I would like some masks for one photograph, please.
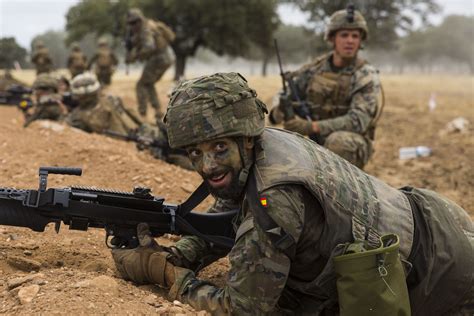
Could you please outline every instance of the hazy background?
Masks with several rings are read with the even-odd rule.
[[[430,0],[439,8],[433,12],[426,12],[419,14],[408,12],[406,16],[413,19],[409,28],[404,27],[401,20],[395,27],[393,38],[387,38],[387,43],[369,42],[363,54],[382,70],[386,72],[414,72],[435,73],[439,72],[472,73],[474,53],[474,0],[452,0],[448,1]],[[319,1],[288,1],[256,0],[259,2],[273,6],[276,17],[271,18],[274,25],[268,31],[265,38],[256,38],[243,52],[222,41],[222,48],[215,44],[220,39],[211,38],[207,35],[206,42],[211,44],[199,46],[195,51],[185,56],[186,75],[236,70],[249,74],[270,73],[278,73],[272,45],[268,38],[278,37],[286,69],[292,69],[327,50],[328,46],[322,40],[323,20],[328,18],[328,14],[309,10],[301,11],[303,4]],[[66,15],[74,7],[80,6],[80,0],[0,0],[0,39],[12,38],[25,52],[24,57],[17,60],[19,65],[24,68],[30,67],[29,58],[33,41],[38,38],[45,41],[52,54],[55,66],[59,68],[63,67],[68,53],[68,44],[77,39],[88,57],[93,54],[98,36],[106,36],[113,42],[115,51],[122,57],[124,51],[121,39],[122,33],[113,34],[95,30],[93,24],[87,32],[77,30],[82,27],[77,23],[68,29]],[[136,1],[128,1],[118,0],[111,2],[100,0],[94,3],[116,4],[132,6]],[[254,30],[247,30],[246,34],[253,38],[252,32],[260,33],[266,31],[258,25]],[[120,19],[115,18],[115,29],[123,30]],[[157,18],[151,9],[146,15],[152,18]],[[144,5],[153,6],[153,1],[143,0]],[[345,8],[345,1],[335,1],[341,4],[338,8]],[[372,27],[369,31],[377,36],[376,27]],[[214,3],[232,2],[232,0],[221,0]],[[374,0],[358,1],[363,5]],[[223,28],[221,37],[227,37]],[[135,65],[135,69],[139,71],[140,65]],[[7,55],[4,49],[1,55]]]

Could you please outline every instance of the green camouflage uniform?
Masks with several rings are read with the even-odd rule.
[[[151,154],[156,158],[164,160],[187,169],[192,169],[189,159],[181,153],[169,149],[165,127],[144,123],[140,117],[136,110],[125,107],[120,97],[108,95],[100,95],[98,88],[98,84],[94,86],[97,81],[94,76],[88,73],[84,73],[76,77],[72,82],[72,89],[73,95],[80,96],[77,106],[70,112],[66,118],[66,123],[73,127],[81,129],[87,132],[120,136],[138,137],[141,140],[136,144],[140,150],[145,149],[149,149]],[[146,142],[154,142],[155,146],[147,146]],[[79,89],[90,87],[90,90],[81,90]]]
[[[293,73],[287,74],[294,80],[297,92],[300,98],[306,102],[310,111],[312,120],[317,121],[320,129],[320,138],[319,142],[332,151],[361,168],[367,163],[373,151],[372,146],[375,130],[374,120],[377,114],[379,105],[380,84],[377,72],[375,68],[362,59],[356,59],[352,65],[337,70],[332,64],[332,53],[319,58],[314,62]],[[273,111],[278,111],[276,107]]]
[[[101,45],[98,49],[94,55],[89,62],[89,69],[94,64],[94,70],[97,77],[99,81],[102,86],[106,85],[110,85],[112,75],[118,63],[118,60],[115,54],[105,45]]]
[[[175,35],[171,29],[163,23],[159,21],[154,21],[144,18],[141,12],[136,9],[132,9],[129,15],[129,19],[141,20],[142,26],[139,32],[131,35],[132,50],[127,53],[127,62],[139,61],[144,62],[144,66],[142,75],[136,85],[136,95],[140,114],[145,115],[147,110],[148,101],[154,109],[159,112],[160,108],[160,104],[154,84],[160,80],[164,73],[172,64],[174,60],[169,44],[174,40]]]
[[[67,66],[71,74],[71,78],[73,78],[78,75],[84,72],[87,68],[87,59],[86,57],[81,50],[78,45],[73,45],[73,47],[72,51],[71,51],[67,61]]]
[[[35,65],[36,69],[36,74],[38,75],[42,73],[48,73],[52,71],[52,61],[51,57],[47,48],[43,46],[40,46],[35,49],[31,58],[31,62]]]
[[[33,106],[33,109],[31,114],[26,113],[24,127],[26,127],[36,120],[45,119],[58,121],[63,118],[64,108],[61,101],[62,97],[57,91],[58,80],[54,77],[46,73],[38,75],[32,86],[33,90],[42,90],[47,92],[38,97]]]
[[[132,130],[136,130],[140,125],[137,120],[137,118],[132,118],[128,111],[132,110],[125,110],[121,99],[118,97],[106,95],[94,98],[92,97],[87,100],[81,101],[79,105],[68,115],[66,122],[70,125],[88,132],[103,133],[106,131],[112,131],[124,135],[128,135]]]
[[[236,74],[218,74],[181,83],[173,92],[166,119],[171,147],[178,147],[222,137],[261,134],[256,139],[255,158],[247,185],[242,201],[220,201],[213,211],[240,205],[241,210],[235,221],[235,244],[229,254],[230,270],[224,287],[220,288],[196,278],[194,271],[219,256],[219,251],[195,237],[186,237],[176,244],[174,252],[186,269],[175,269],[175,282],[169,291],[170,297],[217,315],[230,314],[296,314],[333,315],[338,313],[338,297],[333,257],[341,254],[343,244],[357,240],[365,240],[375,246],[381,234],[396,233],[400,239],[400,257],[414,265],[408,276],[407,281],[413,315],[436,315],[467,311],[473,307],[474,253],[474,227],[466,212],[454,203],[431,191],[411,188],[394,189],[315,143],[299,135],[275,129],[262,130],[261,105],[256,96]],[[255,179],[256,187],[253,191],[250,187],[251,179]],[[257,197],[263,197],[266,202],[259,205]],[[267,225],[269,217],[276,225]]]

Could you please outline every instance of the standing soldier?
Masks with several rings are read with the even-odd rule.
[[[173,62],[174,59],[169,44],[174,40],[175,36],[174,32],[166,25],[159,21],[153,21],[145,18],[143,13],[137,8],[129,10],[127,17],[128,28],[127,35],[127,49],[126,64],[131,63],[137,60],[145,63],[142,75],[136,86],[136,94],[139,106],[139,111],[141,115],[145,116],[147,111],[147,102],[149,101],[156,112],[156,117],[161,117],[160,104],[154,84],[158,81]]]
[[[52,71],[52,60],[48,50],[44,45],[43,41],[37,40],[34,46],[33,56],[32,54],[31,62],[35,65],[37,75],[41,74],[42,73],[47,73],[51,71]]]
[[[25,120],[24,127],[29,126],[33,121],[41,119],[58,120],[62,119],[63,115],[67,112],[65,107],[61,101],[62,97],[58,92],[58,80],[50,74],[45,73],[38,75],[32,86],[35,100],[35,102],[31,110],[25,113]]]
[[[111,51],[109,47],[106,39],[103,38],[98,41],[98,49],[95,54],[89,62],[88,68],[91,69],[92,65],[94,65],[94,70],[97,77],[99,81],[102,86],[110,85],[111,81],[111,77],[117,66],[118,60],[115,54]]]
[[[364,167],[373,153],[372,142],[374,138],[375,126],[380,110],[379,98],[381,89],[376,69],[363,59],[357,57],[363,41],[367,39],[368,33],[366,21],[359,11],[355,11],[350,5],[347,10],[341,10],[334,13],[331,17],[325,35],[325,40],[333,45],[332,51],[317,58],[311,63],[294,72],[285,74],[285,78],[291,82],[292,91],[281,95],[278,107],[273,108],[270,115],[270,121],[275,124],[284,120],[284,128],[308,136],[319,143],[360,168]],[[306,105],[309,113],[297,116],[288,115],[288,109],[296,109],[297,99]]]
[[[86,57],[81,50],[81,49],[77,43],[73,43],[71,46],[71,52],[68,58],[67,65],[68,68],[71,74],[71,78],[73,78],[78,75],[84,72],[87,68],[87,59]]]

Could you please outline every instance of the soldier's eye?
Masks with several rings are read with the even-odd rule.
[[[220,142],[216,144],[215,149],[218,153],[223,152],[227,150],[227,144],[223,143],[224,142]]]
[[[191,159],[195,158],[199,158],[197,157],[201,156],[202,152],[198,149],[189,149],[188,152],[188,154]]]

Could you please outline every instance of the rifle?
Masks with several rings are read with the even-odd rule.
[[[21,85],[14,84],[9,86],[5,92],[0,92],[0,105],[14,105],[18,107],[24,114],[34,105],[31,99],[32,89],[26,87]]]
[[[284,116],[284,120],[287,121],[294,118],[296,115],[312,123],[311,113],[306,102],[302,100],[299,95],[295,84],[291,76],[286,76],[283,70],[283,68],[280,54],[277,40],[274,38],[274,44],[280,71],[280,75],[282,79],[283,92],[280,96],[280,107],[282,111]],[[312,134],[308,137],[319,144],[321,144],[324,142],[322,138],[319,134]],[[290,92],[289,94],[286,83],[288,83]]]
[[[144,222],[149,224],[152,237],[157,237],[166,233],[194,235],[225,250],[230,250],[234,242],[234,235],[231,222],[238,210],[220,213],[203,213],[190,211],[197,205],[209,194],[204,182],[182,205],[166,204],[164,198],[151,195],[149,188],[136,187],[132,192],[124,192],[91,187],[75,186],[63,188],[47,188],[47,182],[48,174],[56,174],[80,176],[83,170],[79,168],[57,167],[39,167],[39,186],[38,190],[30,189],[0,188],[0,225],[5,225],[29,228],[37,232],[43,232],[49,223],[54,223],[56,232],[59,232],[61,224],[68,225],[69,229],[86,231],[90,228],[104,228],[106,232],[105,244],[110,248],[134,248],[138,246],[138,239],[136,233],[136,228],[139,223]]]

